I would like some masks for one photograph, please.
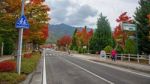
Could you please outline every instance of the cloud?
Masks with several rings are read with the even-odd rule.
[[[82,5],[84,6],[80,6],[75,12],[73,12],[69,15],[68,16],[65,22],[69,24],[79,26],[83,25],[87,25],[88,24],[86,20],[87,18],[91,17],[95,17],[97,14],[97,10],[96,10],[92,8],[88,5]]]
[[[87,5],[88,4],[82,5],[78,4],[78,2],[77,1],[67,0],[52,0],[50,5],[51,9],[51,15],[50,15],[52,19],[51,23],[54,24],[64,23],[75,26],[82,26],[88,24],[86,20],[87,18],[91,17],[95,17],[97,14],[97,10],[92,8],[91,6]],[[49,1],[48,3],[50,3]]]
[[[131,18],[133,16],[137,6],[139,6],[138,1],[140,0],[46,0],[47,4],[51,7],[51,12],[50,16],[52,20],[51,21],[52,24],[64,23],[75,26],[85,26],[85,25],[94,27],[95,28],[96,26],[96,22],[98,17],[101,12],[104,16],[106,16],[110,23],[112,28],[115,28],[113,27],[117,26],[116,18],[118,18],[120,14],[124,12],[128,12],[128,14]]]
[[[72,3],[68,0],[52,0],[50,4],[51,10],[51,15],[50,15],[52,19],[52,21],[50,22],[58,24],[56,23],[60,23],[64,22],[65,19],[68,12],[67,8],[70,6],[72,6]]]

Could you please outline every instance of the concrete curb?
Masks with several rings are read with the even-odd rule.
[[[32,73],[30,73],[24,81],[18,84],[30,84],[32,80],[33,76],[35,72],[34,70]]]
[[[22,82],[20,84],[34,84],[32,82],[34,82],[33,78],[34,78],[34,76],[36,76],[37,73],[40,73],[38,71],[39,70],[39,66],[40,66],[43,58],[42,56],[41,59],[39,61],[36,67],[36,69],[31,73],[27,76],[27,78]],[[43,75],[41,74],[41,75]],[[42,72],[41,72],[42,73]]]

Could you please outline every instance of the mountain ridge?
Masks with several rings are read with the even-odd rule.
[[[58,39],[65,35],[68,35],[72,37],[73,34],[76,28],[81,29],[84,27],[75,27],[62,23],[60,24],[54,24],[56,25],[52,24],[49,24],[49,36],[47,42],[48,43],[56,43]],[[87,30],[90,30],[88,27]]]
[[[53,25],[49,24],[49,32],[48,43],[56,43],[58,39],[65,35],[73,36],[72,35],[73,33],[76,28],[66,24],[63,23],[59,24],[54,24],[56,25],[51,24]]]

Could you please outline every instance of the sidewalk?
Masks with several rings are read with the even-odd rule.
[[[131,69],[144,72],[149,73],[150,73],[150,65],[138,64],[138,63],[124,62],[119,60],[115,61],[115,62],[110,59],[105,59],[107,60],[101,59],[97,56],[95,55],[96,56],[92,56],[89,54],[90,55],[78,54],[72,54],[73,56],[85,59],[97,62],[100,62],[113,65],[117,66]]]
[[[14,56],[8,55],[3,55],[5,56],[0,56],[0,62],[11,59],[14,59]]]

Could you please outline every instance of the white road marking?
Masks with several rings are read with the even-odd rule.
[[[114,84],[114,83],[100,76],[99,76],[92,72],[76,64],[66,59],[64,59],[65,61],[81,69],[87,72],[100,79],[101,79],[110,84]]]
[[[146,74],[143,73],[143,75],[140,71],[139,73],[132,71],[128,69],[123,68],[115,66],[113,66],[106,64],[96,62],[88,60],[87,61],[98,64],[109,67],[115,69],[122,71],[127,72],[138,75],[146,77],[150,77],[150,75]]]
[[[45,59],[45,50],[44,48],[43,55],[43,76],[42,81],[43,79],[42,84],[47,84],[46,77],[46,72]]]
[[[76,57],[75,58],[79,59],[93,63],[105,66],[111,68],[116,69],[122,71],[127,72],[138,75],[146,77],[150,77],[150,75],[148,75],[148,74],[136,71],[136,73],[133,69],[132,71],[129,69],[118,67],[114,65],[115,66],[111,65],[110,65],[98,62],[91,61],[87,59]],[[137,74],[137,72],[138,72],[138,73]]]

